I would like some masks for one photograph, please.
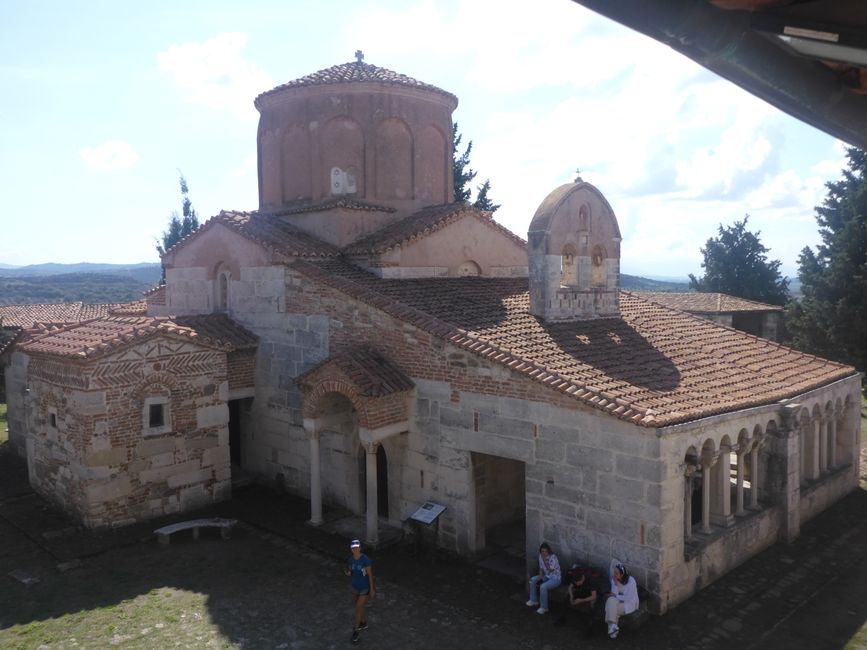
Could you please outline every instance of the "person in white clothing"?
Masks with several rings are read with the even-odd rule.
[[[637,584],[634,578],[629,576],[623,564],[615,564],[611,581],[611,591],[607,596],[605,604],[605,619],[608,626],[608,634],[610,638],[615,639],[619,632],[618,621],[620,616],[632,613],[638,609],[639,603]]]
[[[559,587],[561,583],[561,571],[558,559],[548,544],[543,542],[539,549],[539,574],[531,577],[529,583],[529,599],[526,604],[531,607],[539,606],[537,610],[538,615],[548,613],[548,591]]]

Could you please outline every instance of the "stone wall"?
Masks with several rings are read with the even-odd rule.
[[[148,342],[107,357],[72,366],[41,357],[31,357],[29,371],[30,400],[30,426],[27,441],[30,479],[34,489],[76,515],[87,527],[120,526],[140,520],[193,509],[231,496],[228,432],[228,391],[226,355],[222,352],[175,341]],[[167,423],[163,430],[149,428],[148,400],[165,401]]]
[[[8,442],[14,453],[22,458],[26,456],[26,437],[27,369],[29,359],[26,355],[13,351],[4,370],[6,387]]]

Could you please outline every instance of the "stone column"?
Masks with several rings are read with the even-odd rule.
[[[305,419],[304,424],[310,440],[310,487],[311,517],[308,523],[315,526],[320,526],[323,522],[322,511],[320,447],[319,432],[315,430],[315,422],[312,420]]]
[[[711,521],[714,525],[729,526],[734,522],[731,513],[730,463],[731,446],[721,447],[717,458],[716,475],[712,487],[713,491]]]
[[[745,467],[745,456],[747,452],[747,447],[741,448],[737,448],[737,487],[736,510],[736,515],[739,516],[746,514],[744,508],[744,489]]]
[[[837,466],[836,453],[836,432],[837,424],[836,413],[832,413],[830,420],[828,423],[828,464],[829,468],[833,468]]]
[[[367,543],[375,546],[378,542],[378,506],[377,483],[377,459],[376,454],[379,444],[374,442],[365,445],[366,457],[367,507],[366,511]]]
[[[828,438],[828,422],[827,418],[823,418],[819,423],[819,470],[820,474],[827,473],[828,467],[828,446],[827,442]]]
[[[750,466],[751,470],[750,479],[751,487],[749,508],[754,509],[758,509],[759,473],[759,444],[756,440],[752,445],[750,449]]]
[[[783,422],[780,433],[781,438],[779,452],[782,456],[784,481],[780,498],[784,516],[784,526],[782,531],[782,537],[784,541],[791,543],[800,535],[800,469],[804,466],[799,451],[803,448],[802,444],[804,431],[799,416],[800,405],[791,403],[783,408],[782,415]]]
[[[711,533],[710,523],[711,497],[712,486],[711,483],[711,470],[720,457],[709,453],[704,453],[702,459],[702,533]]]
[[[819,450],[819,440],[820,436],[819,429],[822,420],[816,421],[811,420],[810,424],[812,436],[810,441],[812,452],[811,466],[808,469],[808,478],[815,480],[820,477]]]

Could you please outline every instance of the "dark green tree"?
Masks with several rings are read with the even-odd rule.
[[[182,209],[180,214],[176,211],[172,211],[167,229],[163,232],[160,239],[156,245],[156,249],[161,257],[173,246],[185,237],[198,229],[199,225],[198,217],[189,197],[189,189],[182,172],[179,177],[179,181],[182,198]],[[163,264],[162,273],[162,282],[165,282],[165,267]]]
[[[494,204],[492,200],[488,197],[488,192],[490,189],[490,180],[486,180],[483,184],[477,187],[477,195],[475,201],[473,202],[473,206],[482,210],[488,211],[492,213],[496,211],[500,207],[500,204]]]
[[[470,163],[469,159],[473,144],[472,141],[469,142],[463,154],[459,155],[459,148],[462,140],[462,136],[458,131],[458,124],[456,121],[453,125],[453,151],[454,199],[456,202],[463,201],[469,201],[471,197],[471,189],[470,184],[478,174],[469,167]]]
[[[840,180],[826,183],[827,193],[822,205],[815,208],[821,242],[814,251],[806,246],[799,256],[799,275],[802,297],[790,304],[786,324],[793,346],[801,350],[849,364],[862,371],[867,370],[867,258],[867,152],[852,147],[847,151],[848,167]]]
[[[718,237],[708,239],[701,251],[704,257],[703,267],[706,271],[700,279],[690,274],[690,288],[702,292],[720,292],[743,298],[776,305],[784,305],[788,298],[788,279],[781,276],[779,269],[782,263],[777,260],[769,261],[766,254],[768,250],[759,239],[760,232],[752,233],[747,230],[748,215],[741,221],[736,221],[733,226],[725,227],[721,224],[718,229]]]

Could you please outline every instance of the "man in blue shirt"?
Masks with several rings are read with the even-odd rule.
[[[347,561],[347,566],[344,570],[345,575],[351,576],[351,586],[355,599],[355,612],[354,625],[351,640],[354,643],[359,641],[359,631],[367,629],[368,625],[365,618],[364,611],[367,600],[375,595],[375,588],[372,563],[368,556],[361,552],[361,542],[357,539],[353,539],[350,546],[352,555]]]

